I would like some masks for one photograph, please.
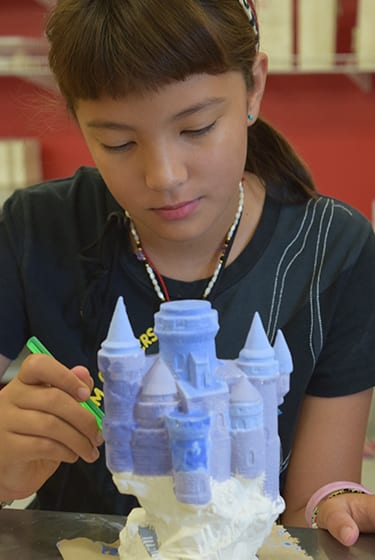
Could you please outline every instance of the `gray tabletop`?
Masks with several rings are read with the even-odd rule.
[[[113,542],[118,538],[119,531],[123,528],[125,521],[124,517],[87,514],[45,512],[34,510],[20,510],[6,509],[0,511],[0,560],[7,560],[15,558],[21,560],[62,560],[56,546],[56,541],[67,538],[86,537],[96,541]],[[346,548],[337,543],[326,531],[295,528],[288,528],[289,532],[300,540],[301,546],[316,560],[375,560],[375,534],[369,535],[362,535],[356,545],[350,548]]]

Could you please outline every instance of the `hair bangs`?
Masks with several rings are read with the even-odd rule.
[[[71,111],[77,99],[96,99],[106,94],[116,98],[132,92],[154,90],[176,80],[182,80],[195,73],[222,73],[232,68],[233,64],[228,58],[227,50],[220,35],[220,24],[216,21],[214,5],[217,0],[206,2],[204,6],[190,0],[168,2],[153,0],[122,1],[116,0],[106,0],[106,2],[87,2],[86,9],[64,11],[65,25],[61,25],[61,13],[53,13],[47,25],[47,35],[52,43],[49,58],[51,67]],[[69,30],[69,42],[56,34],[64,28]],[[54,26],[54,17],[60,16],[58,26]],[[78,0],[70,0],[73,5]],[[233,38],[235,29],[233,25]]]

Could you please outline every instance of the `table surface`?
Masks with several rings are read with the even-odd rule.
[[[86,537],[92,540],[110,543],[117,540],[119,532],[124,526],[125,518],[118,516],[113,516],[86,514],[47,512],[32,510],[0,509],[0,560],[9,560],[9,558],[17,558],[21,560],[62,560],[56,546],[56,541],[67,538]],[[302,547],[316,560],[375,560],[375,534],[367,535],[362,535],[355,546],[348,548],[342,546],[333,539],[326,531],[297,528],[288,528],[290,534],[298,538]]]

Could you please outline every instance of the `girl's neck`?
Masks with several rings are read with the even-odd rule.
[[[225,237],[231,224],[216,223],[210,231],[194,240],[184,241],[176,241],[153,237],[149,237],[140,231],[138,231],[142,245],[148,256],[162,276],[188,282],[211,277],[216,268]],[[241,219],[225,266],[232,262],[244,249],[253,235],[259,222],[263,207],[265,196],[264,189],[259,180],[253,175],[246,173],[243,183],[244,191],[244,206]],[[131,240],[135,251],[134,239]],[[235,217],[233,213],[231,220]]]

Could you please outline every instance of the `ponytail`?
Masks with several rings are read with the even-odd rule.
[[[248,148],[245,169],[255,174],[264,181],[267,193],[274,199],[282,203],[296,204],[304,202],[311,198],[316,198],[317,192],[310,171],[283,136],[262,119],[258,119],[254,124],[248,128]]]

